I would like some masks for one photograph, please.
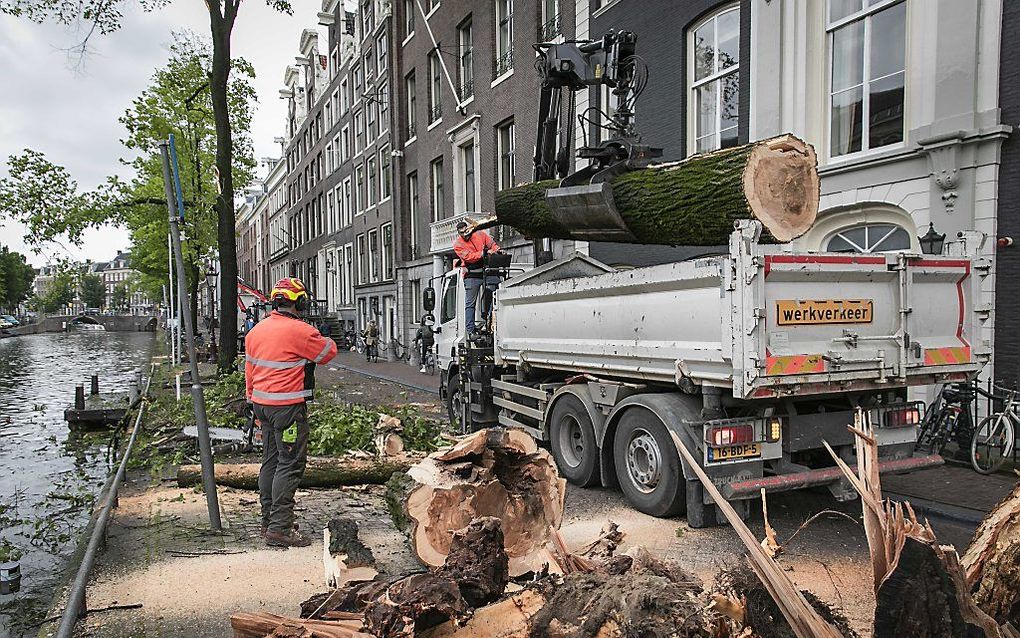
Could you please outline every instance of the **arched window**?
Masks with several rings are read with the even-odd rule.
[[[859,225],[841,230],[830,236],[827,240],[823,250],[827,252],[843,252],[872,253],[902,251],[911,250],[911,234],[901,226],[889,223],[872,223]]]
[[[694,116],[689,137],[693,138],[692,150],[698,154],[738,145],[739,76],[740,56],[739,46],[740,36],[740,16],[739,5],[734,4],[726,7],[703,20],[688,33],[688,57],[694,62],[688,83],[689,97],[689,111]]]

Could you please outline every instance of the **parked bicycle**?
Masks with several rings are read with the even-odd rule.
[[[974,470],[985,475],[997,471],[1012,453],[1015,445],[1015,429],[1020,426],[1020,402],[1017,391],[995,387],[995,392],[988,392],[973,384],[965,383],[956,383],[943,386],[936,398],[929,407],[920,427],[918,437],[918,445],[940,455],[950,442],[955,442],[961,451],[969,451],[970,461]],[[994,412],[975,424],[975,404],[978,395],[1003,404],[1002,410]]]

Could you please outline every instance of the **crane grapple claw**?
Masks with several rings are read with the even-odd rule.
[[[612,190],[608,181],[599,183],[570,186],[562,186],[550,189],[546,193],[546,202],[555,221],[569,232],[574,239],[593,241],[625,241],[634,239],[615,206]]]

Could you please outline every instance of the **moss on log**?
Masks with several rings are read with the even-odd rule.
[[[818,209],[819,183],[814,148],[790,134],[733,148],[691,157],[681,162],[625,173],[610,181],[616,208],[632,238],[606,237],[610,241],[629,241],[633,243],[708,246],[726,244],[737,220],[753,218],[763,223],[767,236],[780,241],[788,241],[804,233],[813,225]],[[498,223],[511,226],[530,238],[582,239],[561,223],[545,201],[546,191],[559,183],[554,179],[525,185],[497,193],[495,204]]]
[[[381,460],[350,458],[310,458],[300,484],[302,488],[319,487],[332,487],[365,484],[385,484],[395,472],[405,472],[410,466],[413,459],[398,457],[389,457]],[[218,485],[240,489],[257,490],[260,465],[255,463],[242,464],[218,464],[215,469],[215,478]],[[185,465],[178,468],[177,479],[180,487],[189,487],[201,484],[201,467],[197,465]]]

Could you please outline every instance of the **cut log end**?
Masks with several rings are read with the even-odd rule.
[[[452,545],[454,533],[479,517],[495,517],[501,521],[504,532],[504,546],[510,559],[510,573],[514,576],[539,569],[549,560],[545,547],[552,531],[560,526],[566,483],[559,476],[552,458],[546,450],[540,450],[530,436],[523,432],[493,429],[480,431],[463,440],[451,449],[438,452],[411,468],[407,473],[418,484],[408,493],[406,511],[411,524],[412,545],[419,558],[427,565],[438,566],[444,563]]]
[[[811,145],[791,135],[784,135],[755,146],[749,156],[744,172],[744,195],[753,214],[772,234],[779,242],[787,242],[803,234],[812,227],[817,216],[820,191],[820,180],[816,170],[817,162],[814,149]]]

